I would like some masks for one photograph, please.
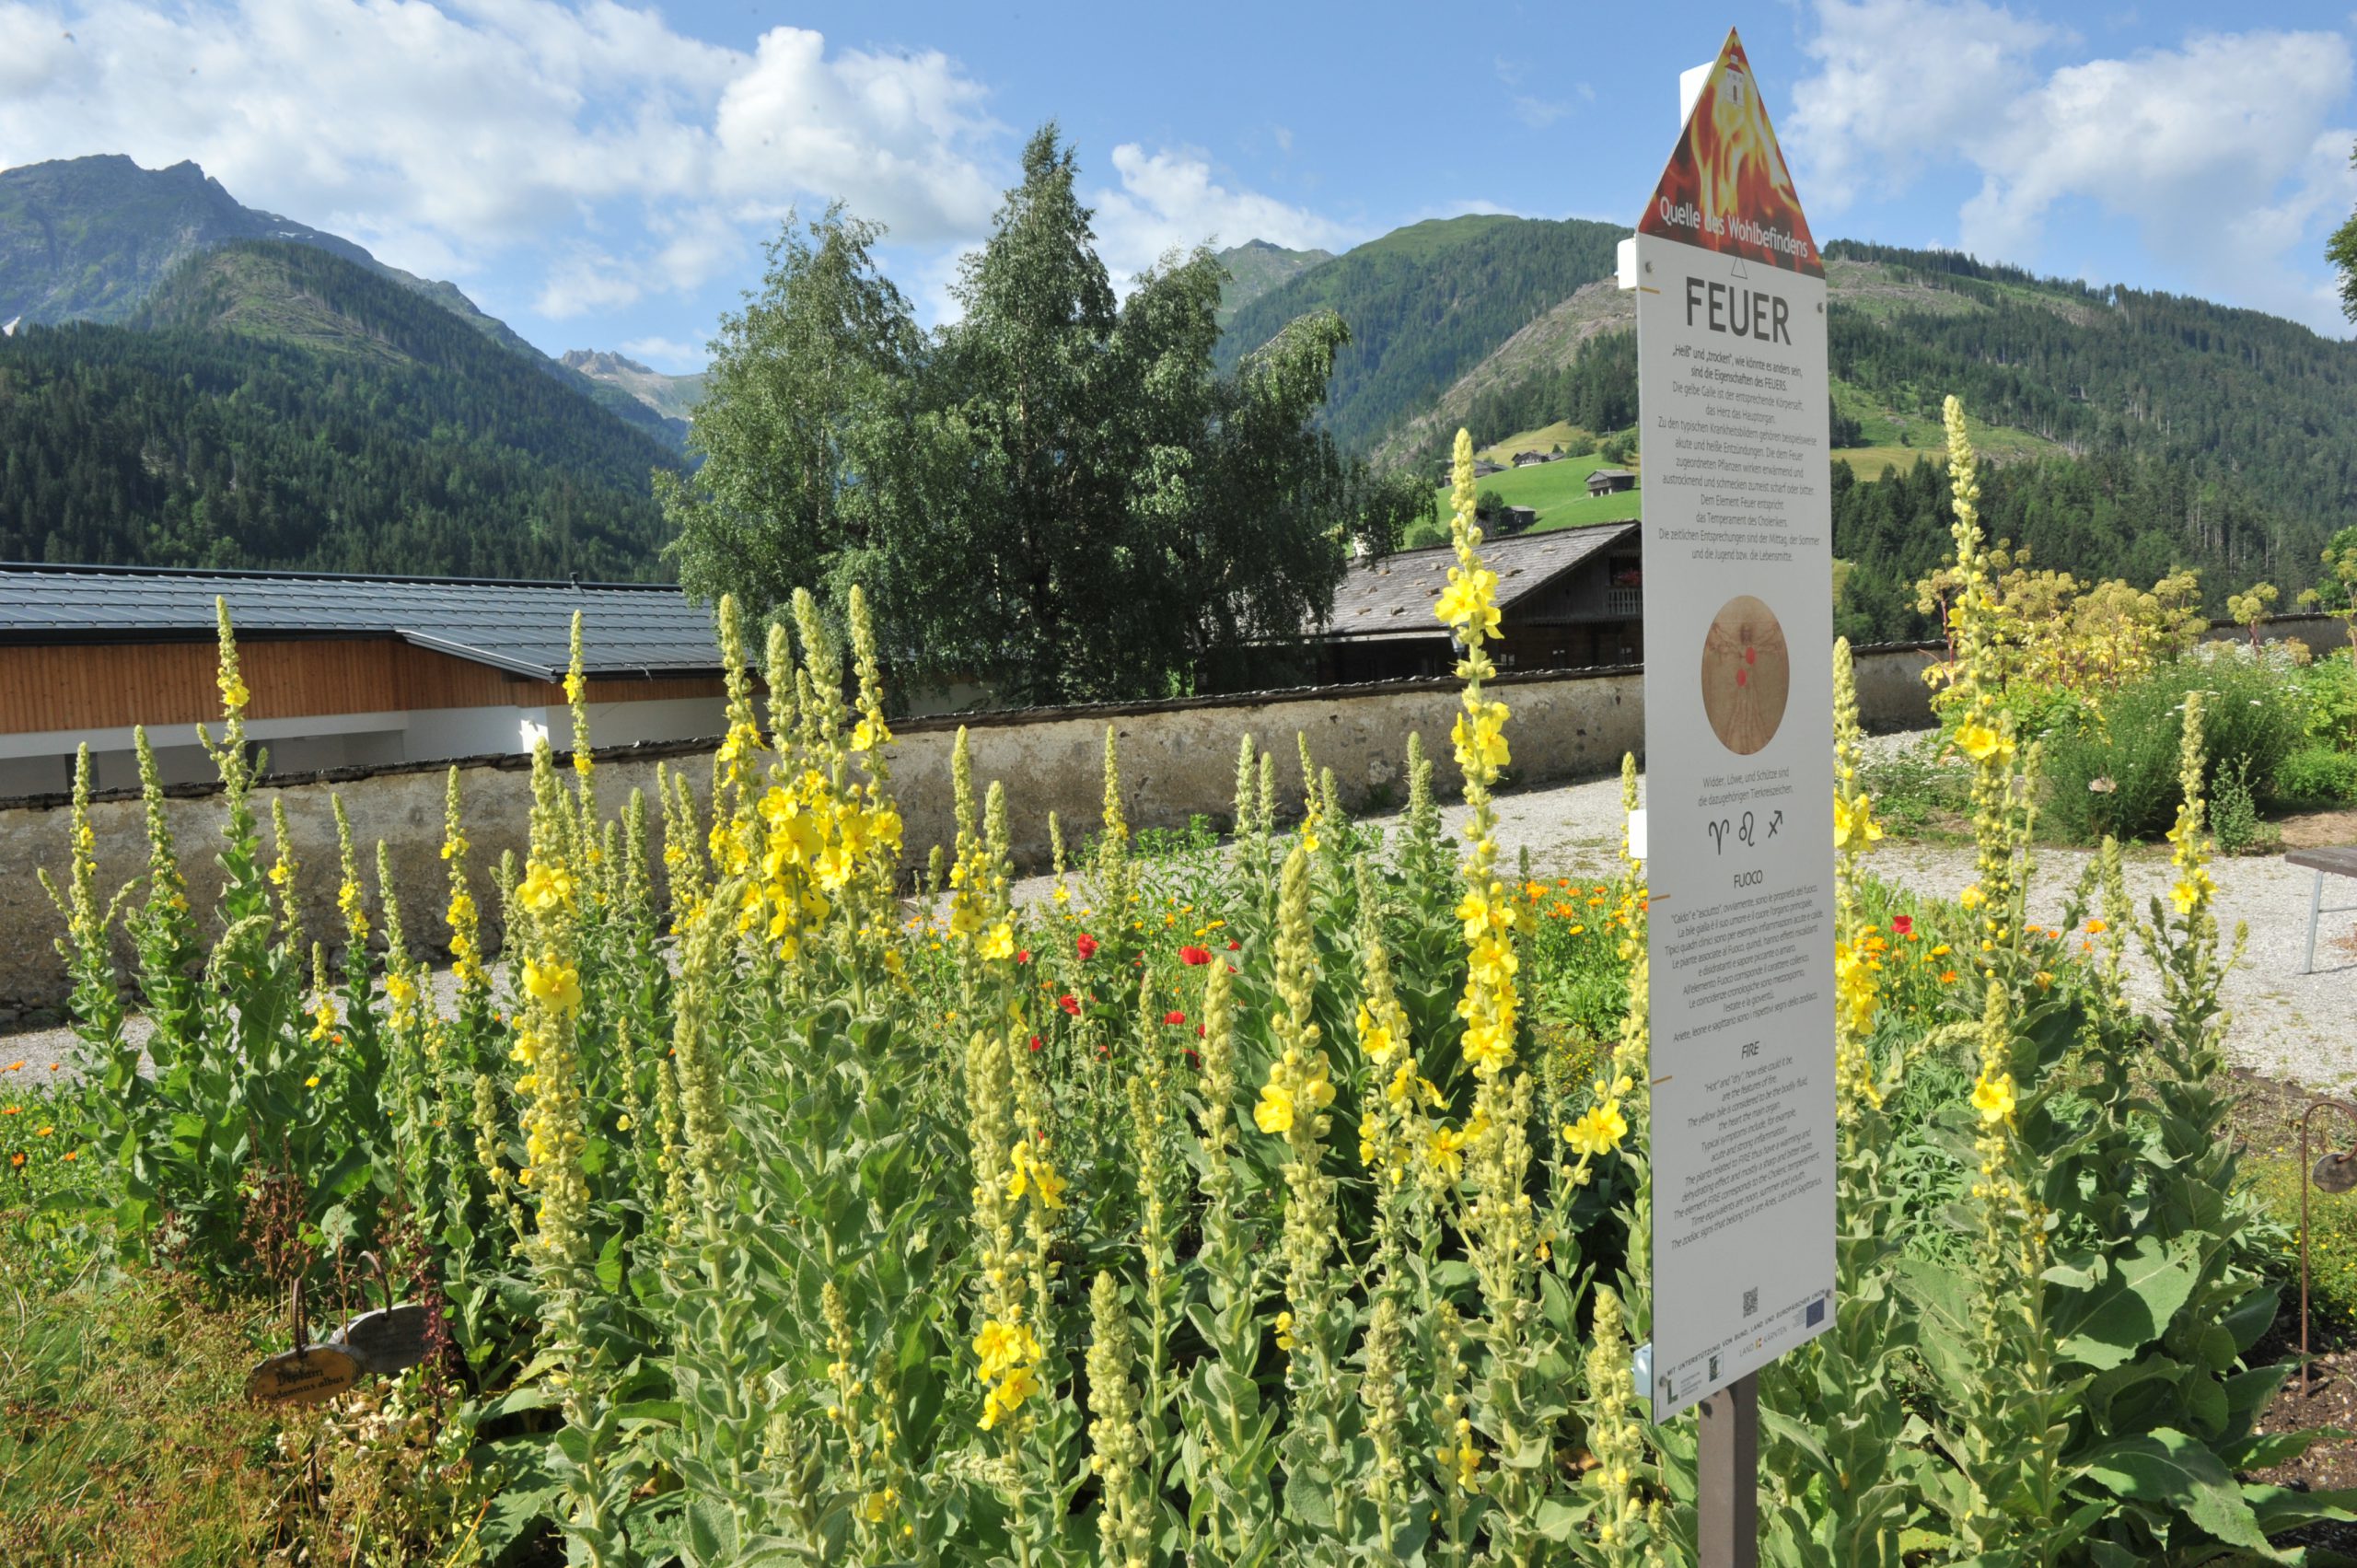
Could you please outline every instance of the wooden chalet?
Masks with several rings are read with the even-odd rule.
[[[1643,659],[1642,587],[1639,524],[1629,522],[1485,540],[1480,552],[1497,575],[1502,639],[1492,646],[1492,658],[1502,670],[1563,668],[1638,663]],[[1436,546],[1353,563],[1327,621],[1306,633],[1316,652],[1316,679],[1333,684],[1447,675],[1457,660],[1449,632],[1434,616],[1434,606],[1457,559],[1451,546]]]
[[[1586,476],[1585,484],[1588,493],[1591,496],[1635,490],[1638,477],[1631,470],[1620,468],[1604,467],[1593,470]]]

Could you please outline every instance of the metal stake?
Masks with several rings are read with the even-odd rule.
[[[1759,1562],[1759,1419],[1757,1374],[1751,1373],[1705,1399],[1699,1404],[1698,1506],[1699,1568],[1757,1568]]]
[[[2300,1249],[2301,1271],[2300,1318],[2300,1363],[2301,1388],[2304,1396],[2313,1394],[2309,1323],[2310,1265],[2309,1191],[2314,1173],[2309,1158],[2311,1123],[2316,1111],[2328,1109],[2357,1120],[2357,1105],[2327,1098],[2309,1104],[2300,1121]],[[2334,1166],[2341,1166],[2357,1159],[2357,1145],[2346,1153],[2331,1156]]]

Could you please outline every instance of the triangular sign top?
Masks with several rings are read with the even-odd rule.
[[[1821,278],[1823,267],[1739,38],[1732,29],[1637,227],[1642,232]]]

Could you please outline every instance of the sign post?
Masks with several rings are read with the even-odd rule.
[[[1637,290],[1643,513],[1654,1179],[1652,1409],[1657,1421],[1701,1402],[1701,1562],[1729,1568],[1757,1562],[1757,1369],[1829,1327],[1835,1279],[1832,723],[1828,362],[1824,272],[1738,37],[1731,32],[1713,64],[1689,74],[1680,138],[1623,258],[1622,284]]]

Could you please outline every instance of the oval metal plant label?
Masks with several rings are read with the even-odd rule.
[[[360,1374],[360,1365],[352,1354],[329,1345],[312,1345],[273,1355],[258,1365],[248,1378],[247,1398],[259,1401],[306,1405],[322,1402],[354,1385]]]

